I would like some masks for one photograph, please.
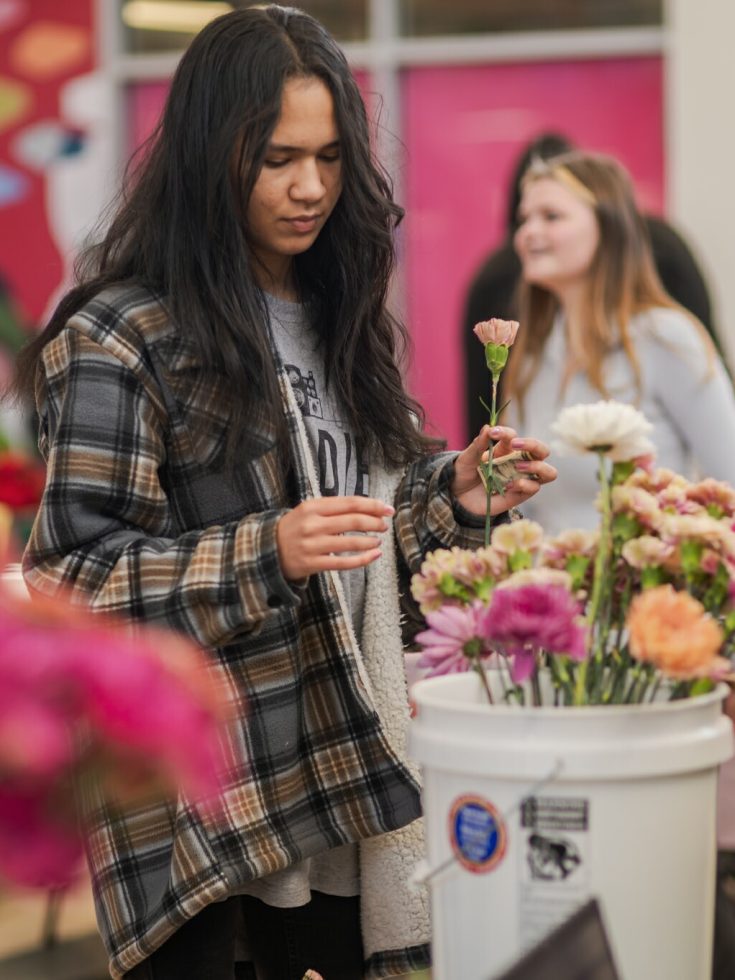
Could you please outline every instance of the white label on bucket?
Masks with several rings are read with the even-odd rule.
[[[534,796],[526,798],[521,805],[518,854],[520,861],[520,941],[523,949],[533,945],[552,929],[568,918],[589,896],[590,867],[589,801],[583,798]]]

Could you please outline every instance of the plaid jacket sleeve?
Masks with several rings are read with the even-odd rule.
[[[282,575],[276,549],[276,524],[284,510],[263,509],[228,523],[182,531],[176,526],[160,476],[165,456],[166,409],[152,373],[146,369],[143,349],[122,334],[100,344],[71,322],[45,349],[36,392],[40,419],[40,448],[48,463],[47,485],[24,559],[24,574],[31,589],[48,594],[67,588],[73,600],[89,604],[95,609],[160,623],[187,633],[204,646],[220,646],[239,633],[256,630],[274,609],[301,602],[300,593],[292,589]]]

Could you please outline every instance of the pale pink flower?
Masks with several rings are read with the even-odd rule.
[[[479,602],[466,606],[446,606],[426,614],[426,620],[430,628],[417,634],[415,639],[424,648],[418,663],[419,668],[428,668],[429,676],[466,671],[471,668],[471,657],[488,655],[492,652],[485,638],[487,607]]]
[[[564,569],[569,558],[576,556],[588,558],[595,554],[599,540],[599,532],[576,529],[570,529],[561,532],[553,538],[546,539],[542,547],[541,562],[544,566]]]
[[[496,585],[496,589],[509,588],[516,588],[522,585],[551,585],[560,586],[570,591],[572,587],[572,575],[565,570],[541,566],[534,568],[520,570],[512,574],[506,579]]]
[[[626,513],[634,517],[644,528],[655,529],[661,520],[661,509],[657,498],[651,492],[627,484],[623,484],[612,488],[611,496],[612,510],[614,514]]]
[[[506,555],[511,556],[520,551],[532,554],[539,550],[543,542],[543,529],[539,523],[526,519],[522,519],[499,525],[493,530],[491,537],[491,545],[496,551]]]
[[[625,480],[624,485],[641,488],[655,495],[671,485],[688,485],[688,481],[672,470],[661,467],[651,470],[645,467],[636,470]]]
[[[686,497],[707,509],[713,508],[723,516],[732,518],[735,514],[735,491],[728,483],[708,478],[687,488]]]
[[[673,545],[665,542],[656,537],[649,535],[643,535],[628,541],[624,544],[621,552],[624,560],[633,568],[640,569],[662,565],[671,557],[674,551]]]
[[[518,683],[528,678],[534,669],[536,652],[567,655],[576,660],[586,658],[586,629],[580,618],[580,606],[565,588],[557,585],[543,585],[529,584],[513,589],[495,589],[487,612],[486,637],[495,649],[513,658],[511,672],[514,681]]]
[[[423,614],[438,609],[447,602],[457,603],[470,602],[489,591],[488,584],[508,574],[507,557],[492,547],[482,548],[473,551],[456,547],[449,549],[438,549],[428,554],[421,566],[420,572],[413,575],[411,582],[411,592]],[[464,599],[459,595],[448,595],[447,591],[457,585],[466,594]]]
[[[483,345],[490,344],[508,347],[513,346],[520,324],[516,321],[510,321],[492,317],[491,320],[479,322],[474,326],[473,331]]]
[[[677,543],[684,541],[697,541],[721,552],[727,550],[732,533],[727,523],[716,519],[703,512],[694,515],[678,514],[663,514],[658,529],[662,539],[668,542]]]

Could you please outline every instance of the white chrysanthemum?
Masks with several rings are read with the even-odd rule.
[[[557,437],[551,447],[561,455],[580,454],[599,451],[614,462],[627,461],[653,453],[655,449],[648,436],[653,427],[643,414],[632,406],[611,400],[588,404],[579,404],[562,410],[551,428]]]

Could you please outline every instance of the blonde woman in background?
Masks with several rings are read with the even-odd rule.
[[[562,407],[610,398],[637,405],[655,427],[651,437],[657,448],[657,464],[687,475],[709,476],[735,483],[735,401],[730,380],[704,327],[665,292],[656,272],[643,219],[636,206],[631,182],[624,168],[612,158],[575,152],[533,163],[524,180],[514,243],[522,265],[520,305],[522,325],[504,379],[511,415],[544,440],[554,439],[550,427]],[[559,480],[523,508],[525,515],[541,522],[549,535],[569,527],[596,527],[596,461],[590,457],[558,458]]]

